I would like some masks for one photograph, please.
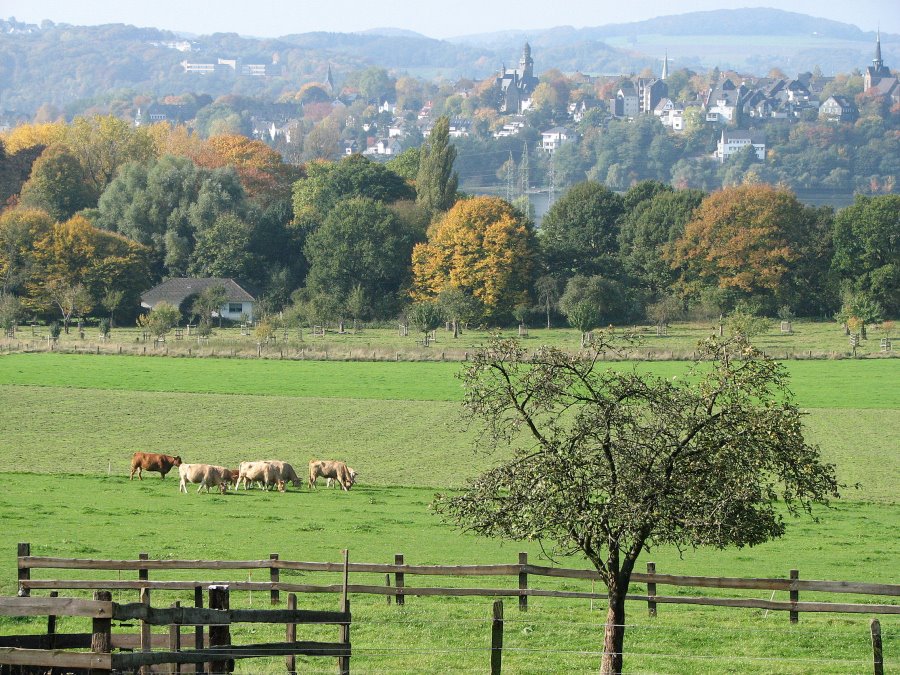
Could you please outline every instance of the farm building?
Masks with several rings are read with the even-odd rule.
[[[172,278],[143,293],[140,298],[142,307],[151,309],[160,302],[165,301],[185,311],[189,308],[194,298],[207,288],[220,285],[225,288],[226,298],[218,313],[220,317],[231,320],[240,320],[242,316],[250,320],[254,319],[257,300],[257,293],[246,284],[230,278],[213,278]]]

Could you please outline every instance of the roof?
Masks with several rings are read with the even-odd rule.
[[[142,305],[152,307],[163,300],[177,307],[187,298],[193,295],[198,294],[207,288],[219,285],[224,286],[226,293],[226,302],[255,302],[257,293],[249,285],[230,278],[172,278],[141,294]]]
[[[725,142],[732,140],[746,139],[755,144],[765,144],[766,140],[766,137],[764,132],[750,130],[723,130],[722,135],[722,141]]]

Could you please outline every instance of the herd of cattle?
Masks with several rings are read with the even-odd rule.
[[[173,467],[178,467],[180,478],[179,491],[187,493],[187,483],[199,484],[198,493],[204,488],[209,492],[210,487],[218,487],[223,494],[231,485],[238,490],[243,482],[245,491],[255,482],[264,490],[274,488],[283,493],[288,481],[296,487],[302,487],[302,481],[290,463],[274,460],[240,462],[238,470],[215,465],[183,463],[181,457],[155,453],[137,452],[132,456],[130,480],[137,474],[141,481],[143,471],[159,472],[163,479]],[[344,462],[329,460],[310,460],[307,486],[311,489],[317,488],[317,478],[325,478],[329,488],[336,484],[346,491],[354,485],[358,473]]]

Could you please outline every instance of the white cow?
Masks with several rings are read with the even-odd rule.
[[[302,487],[302,481],[291,464],[280,460],[266,460],[274,469],[274,477],[276,481],[281,483],[282,485],[289,481],[296,487]]]
[[[322,477],[328,479],[334,479],[340,484],[342,489],[347,491],[352,487],[355,476],[352,478],[349,470],[347,466],[344,462],[331,460],[311,460],[309,464],[309,472],[308,487],[311,489],[317,488],[317,478]]]
[[[205,486],[207,494],[210,487],[218,486],[221,493],[225,493],[228,485],[232,478],[232,471],[226,467],[204,464],[183,464],[179,465],[180,483],[179,491],[187,493],[186,483],[199,483],[198,494]]]

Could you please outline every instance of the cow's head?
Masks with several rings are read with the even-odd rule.
[[[174,456],[173,462],[174,466],[180,466],[182,463],[182,458],[179,456]]]

